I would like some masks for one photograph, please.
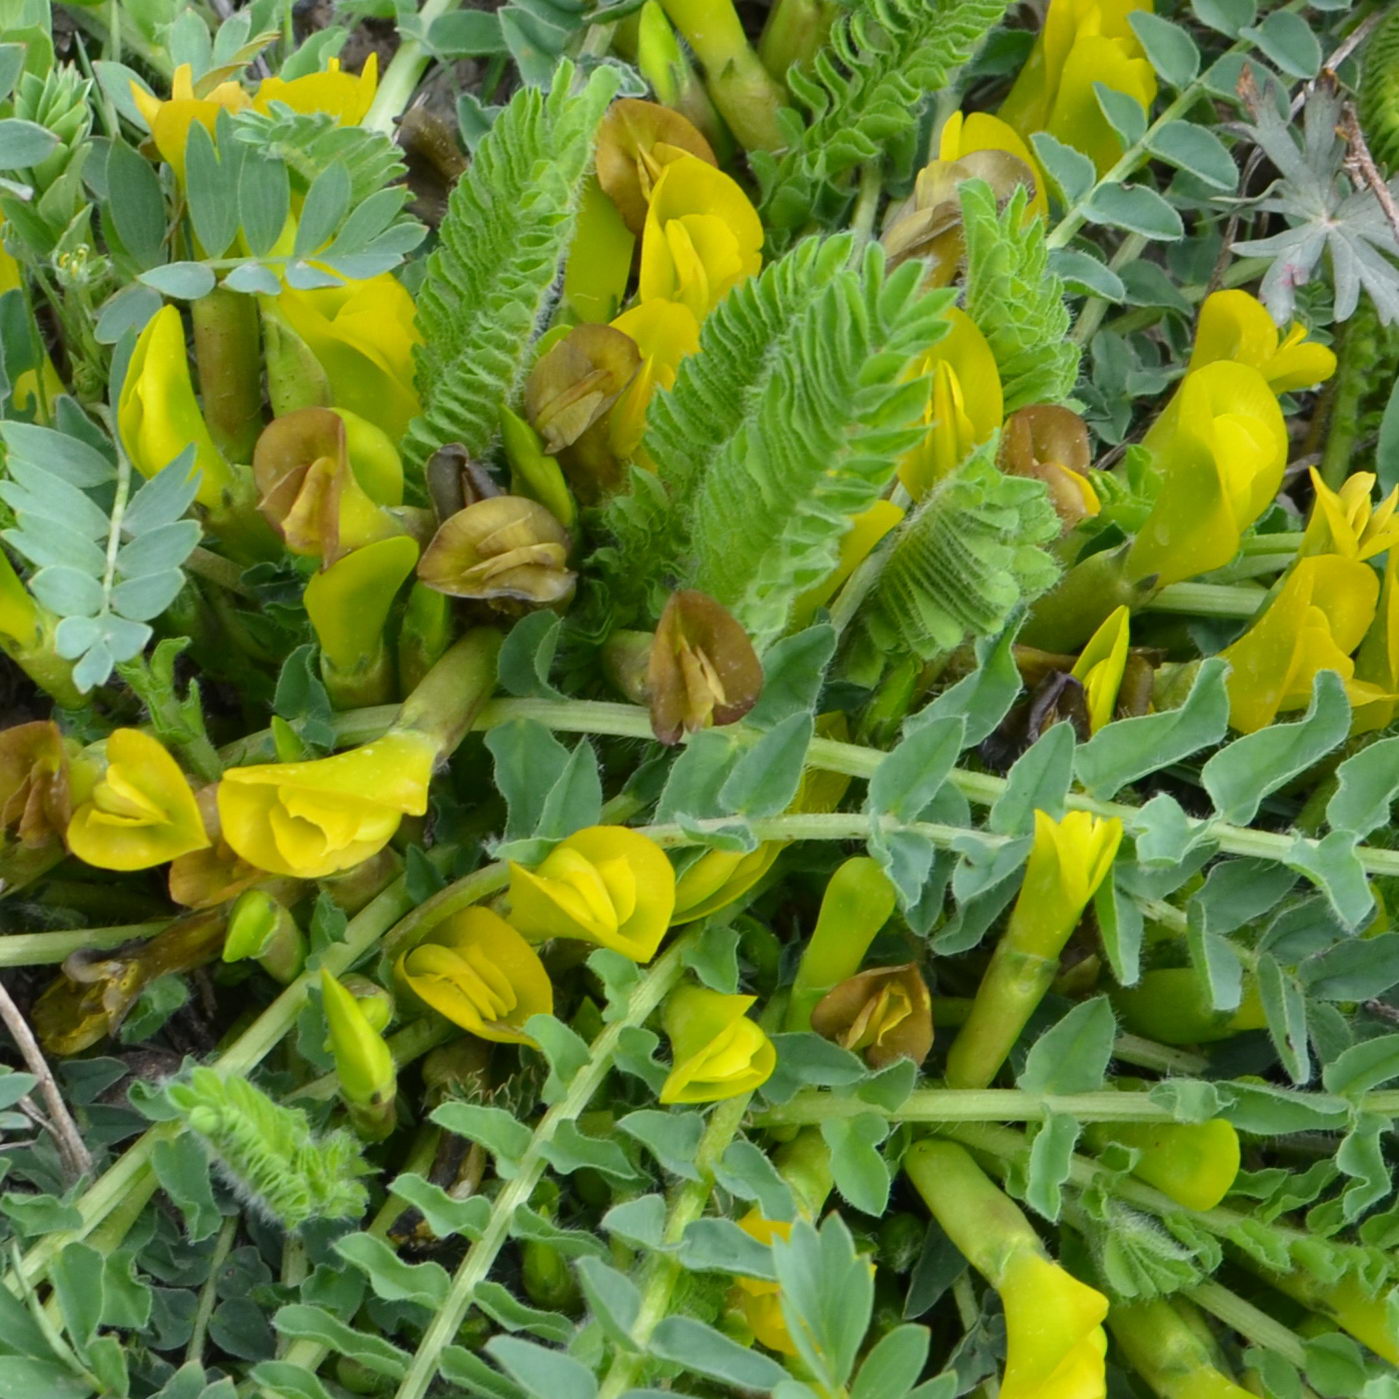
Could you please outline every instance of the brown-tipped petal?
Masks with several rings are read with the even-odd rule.
[[[418,575],[425,585],[448,595],[485,600],[506,599],[544,606],[560,601],[570,595],[576,575],[566,566],[570,543],[568,533],[551,512],[536,502],[523,497],[503,495],[471,504],[443,523],[419,562]]]
[[[1006,474],[1042,480],[1049,489],[1051,500],[1065,527],[1069,528],[1096,511],[1096,498],[1085,476],[1093,463],[1087,428],[1082,418],[1065,408],[1046,403],[1019,409],[1005,420],[998,464]]]
[[[330,558],[338,552],[340,498],[348,471],[345,425],[339,416],[328,408],[308,407],[276,418],[259,436],[253,455],[253,476],[260,494],[258,509],[279,532],[293,552]]]
[[[866,970],[836,986],[819,1001],[811,1013],[811,1027],[816,1033],[864,1056],[872,1068],[881,1068],[903,1056],[920,1065],[931,1050],[934,1037],[930,993],[915,963],[904,965]]]
[[[1023,185],[1034,192],[1034,174],[1024,162],[1006,151],[987,150],[971,152],[954,161],[934,160],[919,173],[913,197],[890,211],[882,238],[891,266],[916,256],[933,260],[932,282],[937,286],[950,283],[964,254],[959,186],[968,179],[981,179],[991,186],[999,205],[1008,200],[1016,187]]]
[[[672,595],[662,613],[651,649],[647,678],[653,732],[661,743],[676,744],[683,733],[738,721],[754,706],[762,690],[763,669],[747,634],[721,604],[698,590],[682,590]]]
[[[539,358],[526,382],[524,398],[526,416],[544,441],[546,452],[556,453],[571,445],[604,416],[635,375],[642,361],[636,343],[626,334],[607,325],[586,324],[577,326]]]
[[[715,155],[707,140],[687,118],[667,107],[636,99],[621,99],[613,103],[599,127],[596,148],[596,171],[601,187],[617,207],[629,229],[638,236],[642,233],[653,187],[661,169],[679,153],[689,153],[717,167]]]
[[[0,831],[5,838],[16,837],[25,848],[36,849],[62,838],[72,814],[68,758],[60,731],[52,721],[39,721],[11,727],[0,733]]]

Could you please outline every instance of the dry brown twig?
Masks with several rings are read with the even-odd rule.
[[[92,1158],[64,1101],[53,1074],[28,1024],[6,988],[0,982],[0,1019],[14,1040],[29,1071],[38,1081],[38,1087],[47,1109],[47,1119],[42,1121],[45,1128],[52,1133],[66,1174],[75,1181],[92,1171]]]
[[[1369,189],[1380,204],[1397,240],[1399,240],[1399,205],[1374,160],[1363,133],[1353,104],[1348,101],[1343,106],[1340,130],[1349,148],[1343,163],[1358,190]]]

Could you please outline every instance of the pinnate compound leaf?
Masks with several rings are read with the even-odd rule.
[[[478,147],[472,164],[455,186],[417,300],[423,346],[418,353],[417,375],[424,400],[424,413],[411,424],[404,444],[405,456],[420,465],[445,442],[460,442],[471,456],[481,458],[496,436],[499,414],[523,379],[537,324],[573,232],[580,189],[590,162],[593,134],[618,80],[606,65],[595,70],[581,94],[572,94],[574,68],[562,61],[547,97],[534,87],[521,87]]]

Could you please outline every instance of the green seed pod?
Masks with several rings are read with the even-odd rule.
[[[1393,9],[1373,34],[1365,48],[1363,70],[1359,88],[1358,115],[1367,142],[1376,161],[1387,175],[1399,171],[1399,9]]]
[[[522,1248],[522,1280],[527,1295],[537,1306],[573,1314],[581,1307],[581,1291],[567,1260],[554,1246],[536,1241],[526,1241]]]

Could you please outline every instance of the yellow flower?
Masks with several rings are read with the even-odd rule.
[[[1000,118],[988,113],[965,114],[958,110],[947,119],[940,133],[938,159],[944,162],[955,161],[973,152],[998,151],[1008,153],[1021,161],[1033,172],[1035,189],[1027,210],[1031,216],[1047,217],[1048,209],[1045,174],[1035,154],[1016,129]]]
[[[421,815],[426,811],[428,785],[439,746],[425,734],[397,730],[361,747],[323,759],[228,769],[218,789],[218,808],[224,837],[241,858],[270,873],[313,879],[346,869],[377,853],[392,838],[404,814]]]
[[[411,573],[419,555],[416,541],[404,535],[372,543],[346,556],[327,569],[312,576],[304,591],[304,603],[323,653],[337,669],[349,671],[380,648],[382,631],[399,588]]]
[[[785,846],[784,842],[769,840],[748,853],[713,849],[705,851],[680,874],[676,887],[676,906],[670,922],[675,926],[702,918],[738,900],[763,878]]]
[[[1106,1297],[1076,1279],[1050,1259],[1029,1249],[1015,1253],[996,1285],[1004,1304],[1007,1332],[1007,1361],[1000,1391],[1001,1399],[1088,1399],[1105,1394],[1106,1337],[1101,1325],[1109,1308]]]
[[[1399,518],[1394,517],[1399,502],[1399,487],[1377,505],[1372,504],[1371,494],[1377,478],[1374,474],[1363,472],[1352,474],[1342,484],[1339,492],[1330,489],[1313,467],[1310,472],[1315,494],[1314,508],[1300,550],[1303,555],[1332,553],[1350,559],[1366,560],[1391,550],[1399,540]]]
[[[1003,393],[997,364],[986,337],[966,313],[954,307],[946,311],[950,330],[914,363],[912,376],[932,376],[924,419],[929,431],[923,442],[902,457],[898,470],[900,480],[916,501],[935,483],[953,471],[976,445],[988,439],[1001,425],[1003,414]]]
[[[427,939],[398,958],[397,973],[406,986],[441,1015],[480,1038],[503,1043],[535,1044],[522,1028],[534,1013],[553,1013],[553,987],[537,953],[511,924],[485,908],[474,905],[455,914],[434,929]]]
[[[182,184],[184,180],[186,150],[190,129],[197,122],[212,134],[220,111],[238,112],[247,108],[252,100],[237,82],[223,81],[197,97],[190,64],[181,64],[176,68],[171,85],[171,98],[165,101],[156,98],[133,80],[130,85],[133,102],[150,129],[152,140],[161,157],[171,166]]]
[[[396,445],[421,406],[414,382],[413,350],[420,341],[411,295],[390,273],[329,288],[303,290],[287,287],[274,298],[263,298],[264,317],[282,324],[304,343],[327,377],[331,406],[348,409],[382,429]],[[281,385],[272,382],[269,370],[269,381],[275,402]]]
[[[642,239],[639,294],[642,303],[659,298],[683,303],[700,322],[732,287],[761,270],[764,232],[756,211],[736,182],[708,162],[687,153],[677,157],[663,168],[653,188]]]
[[[146,869],[210,845],[193,791],[176,762],[158,741],[137,729],[117,729],[105,740],[107,767],[87,798],[75,811],[67,831],[68,847],[78,858],[95,867],[121,871]]]
[[[1090,156],[1101,175],[1122,155],[1122,141],[1101,111],[1094,88],[1096,82],[1132,98],[1148,110],[1156,94],[1156,76],[1128,20],[1132,12],[1153,10],[1151,0],[1052,0],[1034,46],[998,116],[1027,138],[1036,131],[1044,131]]]
[[[274,75],[262,80],[252,101],[253,110],[268,113],[273,102],[280,102],[301,113],[330,113],[340,126],[356,126],[361,123],[373,101],[377,87],[378,57],[372,50],[359,75],[342,72],[338,58],[330,58],[324,71],[308,74],[289,81]]]
[[[1330,348],[1306,339],[1306,328],[1295,322],[1280,343],[1278,328],[1262,303],[1248,292],[1233,289],[1213,292],[1202,305],[1189,367],[1190,371],[1220,360],[1231,360],[1259,370],[1275,394],[1310,387],[1330,378],[1336,370],[1336,356]]]
[[[672,866],[660,847],[640,833],[621,826],[592,826],[576,832],[558,844],[533,872],[511,862],[510,905],[512,922],[527,939],[535,942],[556,937],[576,938],[614,949],[640,963],[652,959],[670,922],[675,902],[675,878]]]
[[[233,473],[213,441],[199,405],[190,376],[182,318],[176,306],[166,305],[147,323],[135,345],[124,378],[118,408],[118,424],[123,447],[137,470],[146,478],[155,475],[190,445],[195,447],[194,469],[201,473],[196,499],[206,507],[217,507],[233,484]]]
[[[1095,732],[1111,721],[1124,673],[1129,645],[1130,611],[1125,605],[1119,607],[1103,622],[1083,649],[1071,673],[1083,685],[1088,705],[1090,731]]]
[[[765,1347],[780,1354],[795,1356],[798,1352],[784,1318],[781,1306],[781,1289],[778,1282],[746,1276],[736,1276],[730,1295],[731,1302],[742,1314],[757,1341]],[[791,1222],[769,1220],[755,1207],[737,1221],[740,1228],[762,1245],[770,1246],[775,1239],[789,1240],[792,1228]]]
[[[662,1023],[672,1047],[673,1067],[658,1096],[661,1104],[713,1102],[751,1093],[769,1078],[776,1065],[776,1049],[761,1027],[745,1014],[757,999],[751,996],[727,995],[694,985],[681,986],[669,996],[662,1012]]]
[[[1127,562],[1128,575],[1140,579],[1154,574],[1162,586],[1221,567],[1237,554],[1244,531],[1265,511],[1281,486],[1288,445],[1286,427],[1275,396],[1258,370],[1233,361],[1217,361],[1187,374],[1173,398],[1144,437],[1143,445],[1153,451],[1159,484],[1155,504],[1131,548]]]
[[[1390,698],[1378,685],[1354,679],[1355,665],[1351,657],[1375,618],[1380,585],[1373,568],[1359,561],[1328,553],[1300,558],[1265,611],[1240,639],[1221,653],[1232,667],[1226,683],[1230,701],[1230,724],[1246,734],[1273,723],[1278,713],[1306,707],[1310,703],[1315,677],[1325,669],[1340,674],[1353,705],[1359,706]]]
[[[904,1169],[931,1212],[966,1259],[999,1292],[1005,1311],[1007,1338],[1006,1362],[1000,1390],[1001,1399],[1101,1399],[1105,1392],[1105,1335],[1101,1325],[1109,1307],[1106,1297],[1076,1279],[1048,1257],[1034,1227],[1014,1202],[993,1184],[965,1149],[951,1142],[926,1139],[915,1143],[904,1157]]]
[[[1034,837],[1022,884],[1008,923],[974,997],[972,1008],[949,1051],[946,1072],[947,1085],[958,1088],[982,1088],[990,1084],[1058,973],[1059,957],[1088,903],[1111,870],[1124,830],[1117,817],[1100,818],[1086,811],[1070,811],[1059,821],[1036,809]]]
[[[609,415],[610,447],[619,459],[635,458],[650,470],[655,464],[638,452],[645,429],[647,409],[656,388],[670,389],[674,384],[681,360],[699,349],[699,324],[693,311],[684,304],[658,297],[633,307],[611,322],[612,328],[629,336],[636,344],[642,360],[632,381],[613,405]]]

